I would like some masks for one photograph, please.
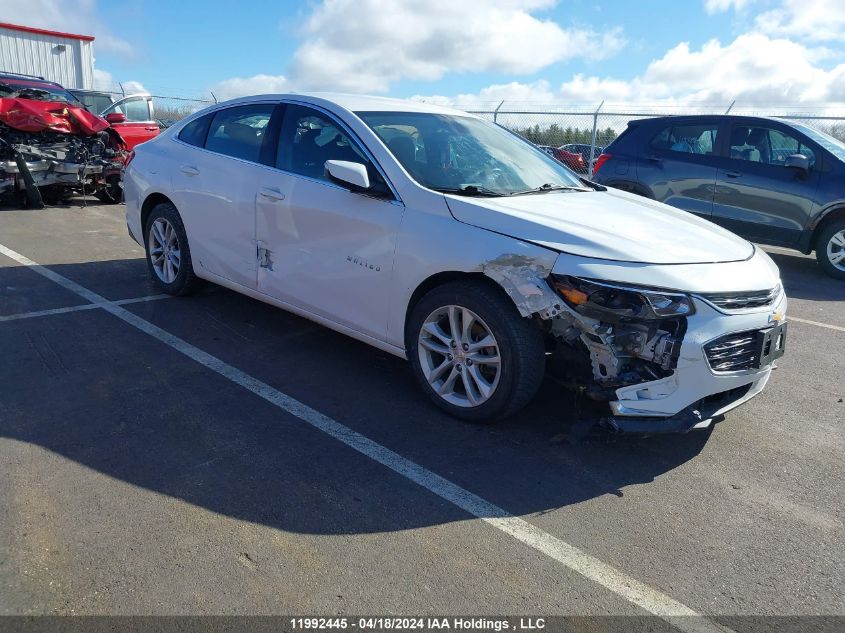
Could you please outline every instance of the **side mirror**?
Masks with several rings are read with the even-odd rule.
[[[787,157],[785,161],[785,167],[790,168],[794,168],[805,173],[810,171],[810,162],[808,158],[801,154],[795,154]]]
[[[126,122],[126,117],[123,113],[113,112],[105,116],[106,121],[112,124],[117,124]]]
[[[361,163],[337,160],[329,160],[325,162],[325,169],[331,179],[345,185],[349,186],[354,190],[365,191],[370,189],[370,182],[366,166]]]

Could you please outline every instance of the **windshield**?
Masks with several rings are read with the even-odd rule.
[[[78,105],[82,105],[76,97],[62,87],[45,82],[41,82],[21,80],[5,78],[0,80],[0,97],[9,98],[16,97],[35,100],[48,101],[58,101]]]
[[[560,187],[585,187],[579,178],[565,167],[531,144],[498,126],[472,117],[412,112],[358,112],[358,116],[378,135],[394,156],[417,182],[426,187],[437,190],[475,194],[509,195],[529,191],[548,191]]]
[[[841,141],[829,135],[811,127],[796,123],[792,123],[791,125],[805,134],[839,159],[845,162],[845,144]]]

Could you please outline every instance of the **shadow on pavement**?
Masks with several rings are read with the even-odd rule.
[[[293,532],[323,534],[373,533],[436,525],[469,518],[461,511],[100,309],[0,323],[0,436],[38,445],[115,479],[231,517]],[[647,483],[698,455],[708,440],[708,432],[648,438],[593,436],[575,445],[559,442],[579,416],[572,395],[548,380],[533,403],[519,415],[497,426],[474,426],[451,419],[434,408],[416,386],[406,362],[278,309],[215,287],[196,296],[131,305],[132,312],[516,515],[546,514],[604,495],[622,496],[627,485]],[[50,266],[53,270],[92,289],[112,285],[127,261]],[[16,270],[0,269],[0,287]]]
[[[845,281],[837,280],[826,275],[819,266],[815,258],[809,258],[799,254],[791,255],[779,253],[769,252],[770,256],[779,268],[788,297],[793,298],[820,301],[845,301]]]

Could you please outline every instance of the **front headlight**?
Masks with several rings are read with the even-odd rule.
[[[552,275],[552,284],[563,299],[578,312],[602,320],[656,320],[689,316],[696,312],[691,298],[687,294],[657,289],[632,286],[623,286],[596,280],[586,279],[570,276]]]

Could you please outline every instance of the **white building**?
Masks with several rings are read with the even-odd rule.
[[[0,22],[0,72],[4,71],[39,76],[58,83],[67,88],[74,89],[93,89],[93,65],[94,61],[92,47],[94,36],[72,34]]]

